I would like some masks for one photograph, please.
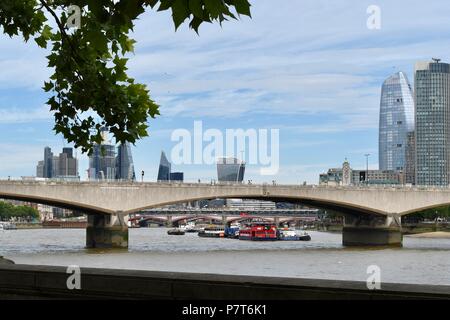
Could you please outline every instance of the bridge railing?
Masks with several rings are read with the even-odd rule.
[[[265,183],[253,184],[230,182],[216,182],[212,183],[200,182],[160,182],[145,182],[125,180],[111,180],[107,179],[101,180],[84,180],[78,181],[58,179],[53,179],[29,177],[23,177],[19,178],[15,177],[0,177],[0,183],[17,184],[23,185],[26,184],[35,184],[52,185],[56,184],[67,185],[106,185],[108,184],[134,186],[192,186],[208,186],[215,187],[232,186],[242,188],[262,188],[260,187],[273,188],[275,187],[280,188],[312,189],[339,190],[372,190],[389,189],[419,191],[433,191],[446,190],[450,189],[450,186],[430,186],[399,184],[379,184],[340,186],[320,185],[308,184],[310,185],[298,184],[291,184]]]

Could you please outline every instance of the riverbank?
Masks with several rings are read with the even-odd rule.
[[[437,231],[435,232],[430,232],[414,234],[405,235],[406,237],[417,238],[427,238],[434,239],[432,238],[439,239],[450,239],[450,232],[441,231]]]

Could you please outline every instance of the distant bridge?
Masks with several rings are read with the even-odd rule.
[[[66,182],[41,181],[0,181],[0,198],[11,199],[41,203],[82,211],[89,215],[89,223],[87,239],[88,246],[110,245],[115,246],[128,246],[128,232],[126,228],[127,215],[146,209],[204,199],[227,198],[242,198],[299,203],[318,208],[334,211],[345,215],[345,226],[343,234],[343,242],[348,245],[365,244],[400,244],[402,240],[400,231],[401,223],[401,216],[426,209],[450,204],[450,188],[417,188],[397,186],[390,187],[384,186],[337,187],[321,186],[221,184],[163,183]]]
[[[254,220],[258,220],[276,224],[279,225],[284,224],[304,222],[304,223],[309,222],[317,221],[317,216],[284,216],[276,215],[278,216],[258,215],[235,215],[203,214],[187,214],[183,215],[145,215],[129,218],[136,222],[145,222],[143,221],[169,226],[175,226],[193,221],[209,221],[211,222],[229,225],[235,222],[241,222]]]

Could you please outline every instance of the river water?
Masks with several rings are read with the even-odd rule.
[[[341,233],[310,232],[312,240],[308,242],[294,241],[258,242],[223,239],[199,238],[196,233],[188,233],[183,236],[169,236],[165,228],[130,229],[128,250],[111,250],[85,249],[85,229],[43,229],[0,231],[0,255],[21,264],[52,265],[130,269],[229,274],[349,280],[367,281],[367,266],[374,265],[380,266],[382,282],[450,285],[450,239],[404,238],[403,248],[346,248],[341,245]]]

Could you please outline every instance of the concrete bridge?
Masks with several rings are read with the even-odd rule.
[[[344,215],[345,219],[343,238],[343,245],[400,245],[402,241],[401,230],[401,216],[429,208],[450,205],[450,188],[417,188],[397,186],[336,187],[320,186],[220,184],[146,183],[76,182],[31,181],[0,181],[0,198],[19,200],[40,203],[81,211],[88,214],[87,247],[99,247],[106,246],[128,247],[128,236],[127,223],[128,215],[146,209],[167,205],[205,199],[226,198],[243,198],[300,203],[314,207],[326,209]]]

